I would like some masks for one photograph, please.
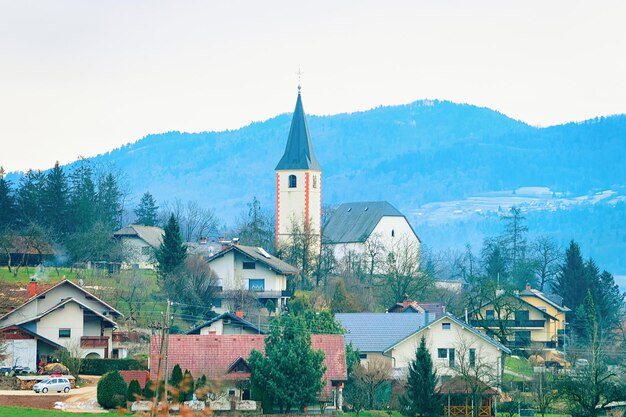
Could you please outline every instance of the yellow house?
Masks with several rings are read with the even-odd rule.
[[[482,331],[497,338],[510,348],[533,351],[556,350],[562,350],[563,346],[565,327],[565,313],[572,310],[562,305],[561,297],[545,294],[528,286],[525,290],[515,295],[503,295],[491,302],[486,303],[480,308],[472,313],[471,323]]]

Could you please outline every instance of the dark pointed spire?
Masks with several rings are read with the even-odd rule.
[[[312,144],[304,111],[300,91],[300,85],[298,85],[298,95],[287,143],[284,154],[276,167],[276,170],[288,170],[292,169],[299,170],[322,170],[314,154]]]

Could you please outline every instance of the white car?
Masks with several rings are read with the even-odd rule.
[[[38,383],[33,386],[33,390],[37,393],[46,393],[49,391],[63,392],[68,393],[70,390],[70,383],[67,378],[59,377],[49,378],[45,379]]]

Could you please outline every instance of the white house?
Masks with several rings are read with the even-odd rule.
[[[45,360],[55,350],[60,348],[77,349],[82,357],[97,358],[109,358],[112,350],[112,332],[117,326],[115,319],[124,316],[120,312],[84,289],[68,280],[64,280],[42,292],[37,293],[37,282],[29,282],[29,299],[20,306],[0,317],[0,330],[6,340],[9,357],[5,364],[27,366],[34,370],[41,359]]]
[[[385,201],[376,201],[374,202],[355,202],[342,204],[334,211],[323,230],[323,245],[332,248],[335,257],[339,262],[348,256],[362,256],[366,258],[374,256],[380,257],[393,252],[403,252],[409,250],[418,254],[421,241],[404,215],[389,203]]]
[[[119,239],[122,245],[124,258],[123,268],[147,269],[154,269],[156,265],[156,260],[154,254],[155,250],[159,248],[162,242],[164,231],[160,227],[129,224],[129,225],[113,233],[115,238]]]
[[[189,330],[186,334],[207,335],[235,335],[244,334],[248,335],[265,334],[261,329],[248,321],[244,319],[237,314],[233,314],[229,312],[225,312]]]
[[[437,316],[418,313],[412,314],[368,313],[342,313],[335,316],[346,330],[345,338],[346,344],[352,343],[353,348],[359,349],[362,363],[373,360],[389,361],[394,370],[394,378],[401,379],[406,377],[409,363],[415,359],[415,353],[423,336],[424,336],[441,383],[458,374],[459,366],[461,362],[470,367],[480,365],[483,370],[491,370],[482,374],[485,383],[495,385],[503,369],[505,355],[511,353],[509,349],[498,342],[480,332],[470,325],[447,313]]]
[[[233,309],[228,303],[229,293],[240,290],[252,291],[264,305],[270,299],[278,309],[282,308],[291,295],[287,290],[287,277],[297,274],[297,269],[283,261],[271,255],[261,248],[234,244],[228,246],[213,256],[207,259],[208,264],[218,277],[218,284],[222,290],[221,296],[222,305],[217,307],[227,311]]]

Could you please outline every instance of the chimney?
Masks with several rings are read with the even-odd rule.
[[[224,237],[222,236],[221,235],[218,239],[219,242],[223,242],[224,241]]]
[[[232,244],[235,245],[235,246],[239,244],[239,238],[237,237],[233,237],[232,240]]]
[[[200,237],[199,240],[199,244],[206,244],[208,243],[208,239],[205,237]]]
[[[525,289],[527,290],[531,290],[532,288],[530,284],[531,283],[526,283],[526,285]]]
[[[28,297],[29,299],[33,297],[37,294],[37,284],[36,280],[31,280],[28,285]]]
[[[244,317],[244,312],[242,311],[236,311],[235,313],[236,317],[240,318],[241,319],[245,318]]]
[[[468,309],[466,308],[464,309],[465,317],[465,322],[468,323],[469,323],[468,314]]]

